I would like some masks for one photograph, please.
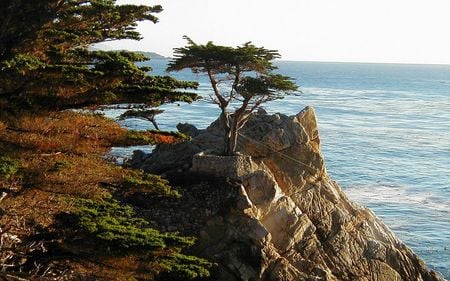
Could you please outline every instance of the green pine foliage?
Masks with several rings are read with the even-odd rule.
[[[123,39],[141,40],[141,36],[136,30],[137,22],[144,21],[157,22],[156,14],[162,11],[161,6],[129,5],[117,5],[115,0],[66,0],[62,1],[50,0],[26,1],[4,0],[0,13],[0,78],[0,106],[7,109],[16,108],[58,109],[75,108],[108,104],[129,103],[143,103],[154,106],[167,102],[182,101],[191,102],[197,99],[197,95],[185,91],[195,89],[199,85],[195,82],[179,81],[171,77],[153,76],[148,75],[149,67],[135,64],[149,59],[142,54],[126,51],[101,51],[88,48],[93,44],[108,41]],[[30,26],[18,21],[22,18],[30,19]],[[24,30],[18,31],[18,25]],[[42,17],[37,20],[38,14]],[[18,15],[18,20],[13,16]]]

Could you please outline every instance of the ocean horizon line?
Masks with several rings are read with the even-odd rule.
[[[450,62],[446,63],[428,62],[427,63],[423,62],[404,62],[372,61],[351,61],[329,60],[318,60],[298,59],[300,60],[292,59],[275,59],[275,61],[292,62],[301,62],[324,63],[335,63],[358,64],[374,64],[389,65],[393,64],[394,65],[416,65],[445,66],[450,66]],[[122,50],[134,52],[153,53],[161,57],[153,58],[150,59],[154,60],[160,60],[158,59],[167,60],[174,58],[170,55],[164,55],[158,52],[145,50],[137,50],[121,49],[117,49],[99,48],[97,49],[108,51],[120,51]]]
[[[299,63],[297,62],[316,63],[326,63],[333,64],[331,63],[342,64],[369,64],[390,65],[405,65],[432,66],[450,66],[450,63],[425,63],[403,62],[373,62],[367,61],[369,62],[361,61],[331,61],[323,60],[325,61],[315,60],[301,60],[281,59],[276,59],[276,61],[289,62],[294,62]]]

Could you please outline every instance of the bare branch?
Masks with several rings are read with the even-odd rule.
[[[210,79],[211,84],[213,88],[214,93],[216,97],[220,103],[220,106],[223,112],[225,109],[228,105],[227,101],[224,99],[220,92],[220,91],[217,86],[217,81],[213,72],[212,72],[209,68],[207,72]]]
[[[234,96],[234,93],[236,93],[236,88],[240,81],[241,75],[241,71],[240,73],[239,67],[237,67],[234,81],[231,87],[231,88],[228,101],[230,103]]]

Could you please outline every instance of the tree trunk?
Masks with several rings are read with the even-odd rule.
[[[224,155],[232,155],[229,153],[231,153],[229,149],[230,147],[230,136],[231,131],[230,124],[230,117],[226,112],[222,112],[221,117],[221,122],[224,128]]]
[[[155,128],[155,129],[159,131],[160,130],[155,120],[151,119],[150,121],[153,125]]]
[[[228,145],[227,152],[229,152],[225,155],[236,155],[238,137],[239,131],[242,126],[240,126],[245,108],[241,108],[241,109],[236,110],[231,119],[232,119],[230,123],[230,129]]]
[[[231,132],[230,128],[227,128],[226,126],[225,130],[224,143],[225,141],[224,150],[224,155],[232,155],[232,151],[230,149]]]
[[[238,131],[239,133],[238,126],[238,122],[237,117],[236,115],[233,119],[230,132],[229,144],[229,148],[228,149],[229,153],[226,155],[236,155],[237,144],[238,136]]]
[[[240,130],[246,122],[248,118],[249,114],[247,117],[246,112],[248,105],[249,99],[244,99],[244,100],[240,108],[237,109],[232,116],[230,124],[229,137],[229,141],[228,139],[227,144],[226,155],[236,155],[238,136]]]

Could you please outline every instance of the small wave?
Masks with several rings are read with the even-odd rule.
[[[418,208],[424,208],[450,214],[450,203],[436,200],[439,196],[432,192],[413,192],[402,186],[390,185],[382,185],[378,186],[351,186],[343,189],[350,199],[363,204],[381,204],[385,203],[403,205],[414,205]]]
[[[379,89],[358,89],[350,88],[352,89],[338,88],[314,87],[305,87],[301,89],[303,92],[312,93],[334,94],[336,93],[349,94],[387,94],[385,93],[394,94],[414,94],[414,92],[408,91],[395,90]]]

